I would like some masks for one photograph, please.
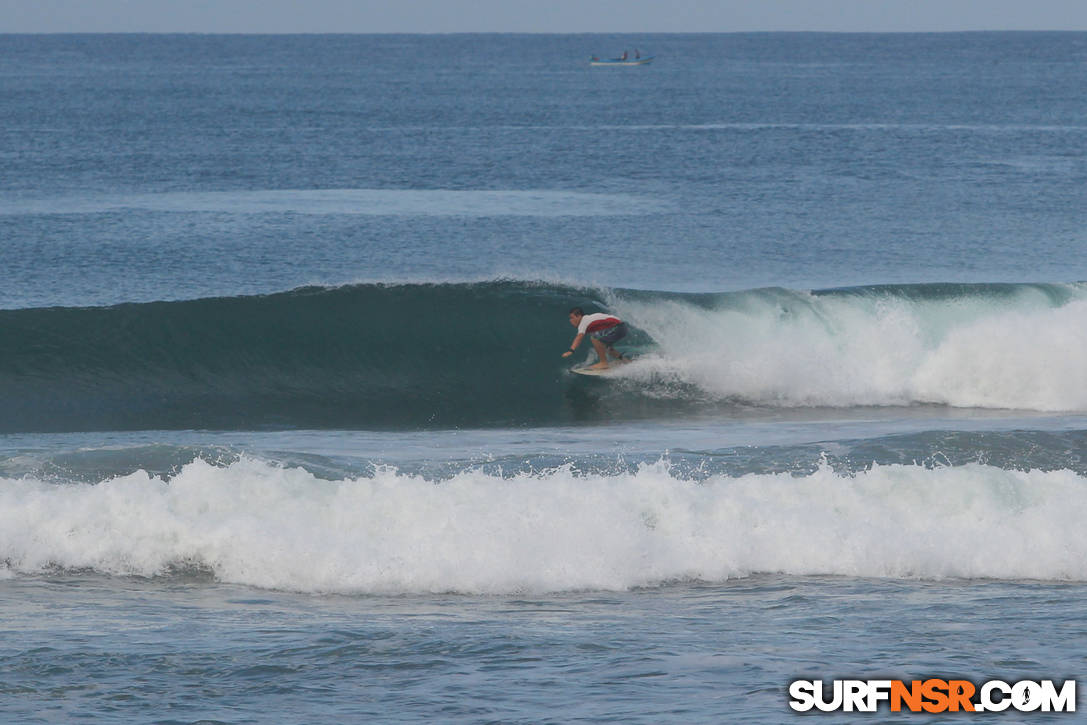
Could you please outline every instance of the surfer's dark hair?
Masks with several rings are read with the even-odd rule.
[[[584,315],[583,309],[579,306],[575,306],[569,310],[568,314],[572,314],[580,316]]]

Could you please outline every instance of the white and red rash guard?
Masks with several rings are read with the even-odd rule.
[[[578,334],[582,334],[594,332],[616,326],[622,322],[619,318],[605,313],[594,313],[582,316],[578,326]]]

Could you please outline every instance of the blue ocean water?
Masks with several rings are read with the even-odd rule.
[[[1087,33],[878,34],[310,36],[0,35],[0,715],[17,722],[626,721],[791,721],[786,687],[793,678],[1083,679],[1087,515],[1087,193]],[[569,374],[570,306],[619,313],[632,329],[621,347],[641,358],[604,381]],[[587,58],[635,47],[658,58],[643,68],[590,68]]]

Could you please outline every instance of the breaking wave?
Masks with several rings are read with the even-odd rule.
[[[503,477],[471,469],[437,480],[384,468],[358,478],[323,480],[304,470],[244,457],[222,466],[195,459],[169,478],[140,471],[90,484],[56,484],[30,478],[0,479],[0,577],[57,570],[90,570],[113,575],[155,576],[197,572],[225,582],[307,592],[374,593],[462,592],[495,593],[626,589],[684,581],[721,581],[760,572],[885,577],[1087,580],[1087,479],[1071,471],[1013,471],[976,463],[952,467],[889,465],[844,474],[824,465],[809,474],[719,475],[696,481],[674,474],[666,459],[617,474],[578,474],[567,467]]]
[[[452,284],[357,285],[334,288],[305,288],[279,294],[82,308],[0,310],[0,432],[145,429],[396,428],[559,424],[633,417],[675,417],[736,407],[825,407],[935,405],[1051,411],[1087,411],[1087,287],[1080,284],[912,285],[809,291],[769,289],[713,294],[594,289],[515,281]],[[573,337],[564,313],[573,304],[614,311],[629,321],[634,333],[621,345],[643,357],[608,381],[571,376],[560,355]]]

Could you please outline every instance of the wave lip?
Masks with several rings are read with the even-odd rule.
[[[825,465],[811,475],[752,474],[737,478],[720,476],[697,482],[674,477],[664,460],[628,474],[579,476],[564,468],[504,478],[469,470],[437,482],[384,469],[369,477],[324,482],[305,472],[244,458],[223,467],[196,460],[169,480],[139,472],[94,484],[55,485],[27,479],[0,479],[0,558],[10,573],[33,573],[53,568],[88,569],[115,575],[158,576],[182,569],[208,571],[222,581],[282,590],[379,594],[454,592],[493,594],[579,590],[622,590],[688,580],[721,581],[758,572],[879,577],[1087,580],[1087,530],[1079,525],[1087,511],[1087,480],[1071,471],[1010,471],[979,464],[940,468],[893,464],[843,476]]]

